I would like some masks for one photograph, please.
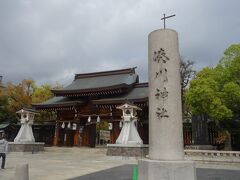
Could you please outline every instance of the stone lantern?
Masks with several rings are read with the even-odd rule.
[[[34,116],[39,113],[32,109],[28,109],[24,108],[19,111],[15,112],[18,114],[20,114],[20,119],[21,127],[15,139],[14,138],[14,142],[35,142],[35,138],[34,138],[32,130],[32,126],[34,121]]]
[[[122,119],[123,125],[120,133],[116,141],[116,144],[108,144],[107,147],[107,155],[112,156],[131,156],[135,157],[139,156],[142,157],[146,156],[146,155],[148,151],[148,145],[144,145],[142,139],[141,139],[137,130],[136,124],[138,119],[137,118],[137,110],[141,110],[140,108],[133,104],[127,102],[127,103],[124,104],[117,107],[117,109],[121,109],[123,114]]]
[[[34,120],[35,115],[38,114],[34,109],[26,108],[24,108],[20,110],[16,112],[16,113],[20,115],[20,120],[21,126],[19,131],[13,142],[9,142],[8,147],[8,151],[11,152],[29,152],[36,153],[34,152],[44,151],[44,142],[35,142],[35,139],[33,135],[32,127]]]
[[[135,124],[137,121],[137,110],[141,110],[140,108],[135,105],[128,103],[126,103],[122,105],[117,107],[117,109],[121,109],[123,112],[123,117],[122,115],[123,121],[123,126],[120,134],[117,140],[116,139],[116,144],[143,144],[143,143],[139,135]]]

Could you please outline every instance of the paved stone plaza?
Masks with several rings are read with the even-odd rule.
[[[122,166],[121,166],[105,170],[86,175],[71,179],[72,180],[112,180],[114,176],[114,180],[131,180],[132,174],[133,165],[124,165]],[[200,168],[196,170],[197,178],[197,180],[239,180],[239,178],[240,172],[236,170],[230,170],[214,169],[210,169]]]
[[[7,156],[6,165],[4,170],[0,170],[0,180],[10,180],[14,175],[15,168],[16,164],[29,163],[29,168],[30,180],[61,180],[68,179],[76,177],[98,171],[130,163],[136,163],[136,160],[126,160],[119,158],[109,157],[105,156],[106,149],[101,149],[79,148],[60,148],[53,147],[49,148],[45,148],[46,152],[34,154],[28,153],[9,153]]]
[[[89,179],[94,180],[109,180],[114,178],[114,180],[131,180],[131,175],[133,164],[137,164],[137,160],[133,158],[110,157],[105,155],[107,150],[98,148],[94,149],[86,148],[60,148],[52,147],[50,148],[44,148],[47,150],[45,152],[36,154],[24,153],[11,153],[7,155],[6,169],[0,171],[0,180],[11,180],[14,175],[15,168],[16,164],[29,163],[30,180],[62,180],[66,179],[85,180]],[[213,163],[209,164],[197,163],[197,172],[198,180],[235,180],[239,179],[240,175],[240,168],[240,164],[219,164]]]

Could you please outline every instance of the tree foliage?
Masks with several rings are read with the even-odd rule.
[[[182,58],[180,64],[180,69],[181,85],[181,89],[182,103],[182,107],[183,117],[187,117],[189,116],[191,111],[187,103],[186,105],[186,100],[185,96],[187,91],[187,88],[191,79],[195,76],[196,72],[193,68],[194,62],[190,60],[184,61]]]
[[[0,89],[0,122],[2,122],[7,119],[8,119],[8,113],[7,109],[8,101],[7,97],[4,93],[2,89]]]
[[[45,101],[51,98],[52,96],[53,98],[53,93],[51,91],[51,86],[46,84],[43,85],[39,87],[34,89],[34,91],[32,95],[32,103],[40,103]]]
[[[13,113],[14,113],[24,107],[28,107],[30,106],[32,101],[31,98],[35,84],[36,83],[32,80],[23,80],[22,82],[16,85],[15,85],[12,83],[8,83],[6,88],[6,92],[8,97],[8,110]]]
[[[240,44],[233,44],[227,48],[224,53],[224,55],[221,60],[220,63],[225,63],[230,61],[238,57],[240,57]]]
[[[52,86],[50,85],[44,84],[39,87],[37,86],[33,80],[29,79],[24,79],[21,83],[17,84],[9,83],[5,86],[4,90],[0,90],[0,122],[7,121],[15,121],[16,119],[16,112],[24,107],[30,107],[32,103],[40,103],[45,101],[53,97],[53,92],[52,94],[51,89],[58,89],[62,87],[60,84],[56,83],[56,84]],[[41,115],[40,119],[47,113],[43,113],[43,116]]]
[[[225,51],[224,56],[217,66],[214,68],[205,68],[198,72],[195,78],[191,81],[189,89],[186,95],[187,102],[191,107],[193,114],[207,114],[212,119],[218,121],[233,119],[240,119],[240,109],[240,45],[232,45]]]
[[[32,96],[32,103],[41,103],[48,100],[54,96],[54,95],[51,90],[52,89],[59,89],[63,86],[57,83],[56,84],[52,86],[47,84],[44,84],[39,87],[34,88],[34,90]],[[52,114],[51,112],[45,111],[40,111],[40,115],[36,117],[36,120],[40,120],[38,121],[49,119],[49,118]]]
[[[181,58],[180,69],[181,83],[182,89],[185,89],[188,85],[191,79],[195,76],[196,72],[193,68],[194,62],[190,60],[185,61],[182,59]]]

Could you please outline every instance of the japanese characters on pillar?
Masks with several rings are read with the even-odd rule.
[[[160,120],[164,118],[169,118],[168,111],[166,107],[165,106],[166,103],[168,98],[168,92],[166,86],[166,85],[168,82],[168,80],[167,71],[168,73],[167,66],[166,66],[169,60],[170,60],[167,56],[164,49],[163,48],[159,48],[161,49],[154,51],[153,60],[156,64],[157,68],[157,70],[155,73],[155,79],[153,80],[159,81],[159,87],[156,88],[155,93],[155,97],[157,102],[156,113],[156,118]]]

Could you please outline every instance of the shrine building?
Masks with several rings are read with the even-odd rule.
[[[53,145],[60,146],[85,146],[96,147],[98,132],[97,126],[102,123],[108,124],[109,140],[107,143],[114,143],[119,135],[122,124],[122,111],[115,107],[122,104],[127,101],[136,105],[142,109],[142,110],[137,113],[139,120],[136,125],[141,138],[142,138],[144,144],[148,144],[148,83],[139,83],[139,77],[136,73],[134,68],[128,68],[130,69],[125,69],[110,71],[80,74],[76,74],[72,83],[64,88],[57,90],[52,90],[54,97],[48,101],[38,104],[31,105],[38,110],[48,111],[55,115],[55,131],[53,139],[52,138]]]

